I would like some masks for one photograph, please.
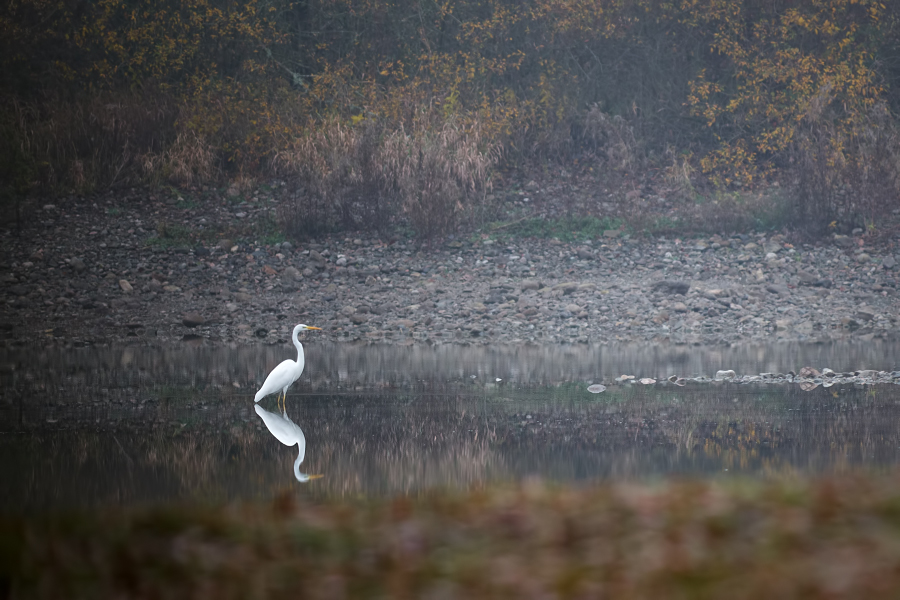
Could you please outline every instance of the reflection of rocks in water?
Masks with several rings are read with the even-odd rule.
[[[833,369],[844,372],[859,369],[893,369],[900,363],[900,344],[883,343],[812,345],[790,344],[726,347],[589,345],[469,347],[455,345],[433,346],[374,346],[322,343],[307,338],[307,368],[295,386],[300,390],[370,390],[385,386],[426,387],[435,383],[466,382],[475,389],[502,379],[505,385],[540,384],[549,385],[581,380],[607,383],[624,372],[643,378],[714,376],[718,370],[733,370],[740,376],[757,376],[762,373],[788,373],[799,365],[817,365],[823,374]],[[155,349],[141,347],[2,351],[0,355],[0,380],[4,389],[13,388],[21,391],[66,389],[68,394],[90,394],[90,401],[134,397],[129,388],[189,385],[199,390],[213,390],[251,397],[270,370],[284,358],[284,344],[267,347],[252,346]]]

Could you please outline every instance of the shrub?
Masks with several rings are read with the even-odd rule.
[[[419,113],[409,134],[403,128],[388,135],[380,151],[379,162],[383,170],[385,187],[389,196],[397,198],[404,216],[419,235],[424,236],[446,233],[453,230],[463,218],[475,219],[484,207],[485,194],[491,185],[490,172],[498,157],[496,148],[483,149],[480,125],[476,120],[467,127],[450,118],[439,128],[431,124],[428,114]]]
[[[810,104],[790,148],[791,162],[790,172],[794,177],[796,201],[793,212],[794,225],[814,235],[826,233],[829,223],[837,222],[847,229],[870,222],[896,205],[900,184],[900,132],[884,104],[880,103],[865,111],[859,110],[848,123],[835,118],[829,91],[825,89]]]
[[[440,114],[423,112],[416,116],[408,133],[404,127],[391,131],[375,120],[365,120],[351,126],[332,119],[290,143],[291,149],[276,156],[276,167],[291,180],[296,191],[292,203],[283,210],[282,219],[293,234],[308,234],[340,228],[379,228],[403,218],[423,237],[449,232],[458,225],[464,216],[472,217],[490,185],[490,169],[497,160],[497,151],[490,149],[484,150],[477,121],[466,128],[451,118],[438,129],[432,123]]]
[[[308,127],[302,135],[286,143],[288,149],[278,153],[274,160],[276,172],[288,179],[294,190],[292,201],[282,208],[281,219],[290,235],[301,236],[344,228],[362,229],[382,227],[388,223],[394,209],[386,205],[388,200],[385,194],[383,179],[377,164],[377,154],[380,144],[380,134],[374,121],[352,126],[330,118],[316,127]]]

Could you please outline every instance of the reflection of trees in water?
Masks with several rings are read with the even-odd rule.
[[[307,335],[307,369],[297,384],[298,390],[319,391],[388,385],[416,385],[432,381],[465,381],[475,374],[477,382],[488,382],[499,376],[507,383],[547,385],[569,381],[610,379],[623,373],[644,376],[713,374],[720,369],[735,369],[738,373],[785,372],[809,365],[840,370],[896,368],[900,361],[900,345],[875,341],[865,344],[836,343],[815,345],[787,344],[733,347],[561,345],[557,346],[470,346],[452,345],[374,346],[322,343]],[[96,398],[131,398],[135,395],[128,391],[163,386],[225,390],[238,395],[251,397],[270,369],[292,354],[293,348],[287,339],[284,344],[269,346],[178,347],[165,349],[136,347],[65,349],[19,349],[0,352],[0,390],[4,397],[54,390],[63,385],[67,390],[89,390]]]
[[[512,418],[513,424],[506,432],[504,443],[514,451],[503,453],[519,457],[512,469],[534,468],[541,456],[553,466],[550,472],[577,478],[579,472],[614,477],[644,477],[651,473],[739,471],[758,473],[844,471],[860,465],[895,465],[900,438],[900,406],[895,404],[897,393],[892,385],[879,388],[882,398],[870,396],[863,388],[801,390],[796,386],[774,386],[698,385],[679,390],[636,387],[627,391],[618,402],[597,402],[541,408],[540,403],[525,404]]]
[[[561,480],[607,477],[642,478],[656,474],[742,472],[765,474],[848,470],[863,465],[893,465],[900,445],[900,420],[893,386],[878,387],[874,395],[862,388],[801,390],[796,386],[691,385],[684,387],[613,386],[604,395],[587,395],[574,386],[533,387],[518,395],[510,388],[479,395],[454,392],[458,385],[433,385],[430,393],[308,395],[288,400],[288,412],[307,435],[306,470],[326,476],[296,492],[317,497],[412,493],[434,486],[463,487],[535,474]],[[280,490],[296,488],[291,468],[297,452],[274,439],[252,411],[252,401],[208,394],[176,404],[148,403],[142,408],[74,403],[54,407],[54,423],[46,422],[47,407],[26,405],[16,431],[0,437],[0,467],[9,479],[23,484],[0,491],[0,506],[29,506],[137,503],[159,499],[188,498],[221,501],[234,498],[269,498]]]

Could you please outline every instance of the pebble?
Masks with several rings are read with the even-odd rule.
[[[199,314],[194,312],[185,314],[182,319],[182,324],[186,326],[191,328],[203,325],[206,321],[203,316]]]

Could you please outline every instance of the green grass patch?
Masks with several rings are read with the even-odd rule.
[[[514,238],[555,238],[566,242],[585,240],[592,240],[602,238],[606,230],[619,230],[623,226],[624,220],[609,217],[601,218],[590,216],[582,217],[566,217],[554,219],[526,218],[506,223],[497,223],[488,227],[486,233],[497,239]]]

